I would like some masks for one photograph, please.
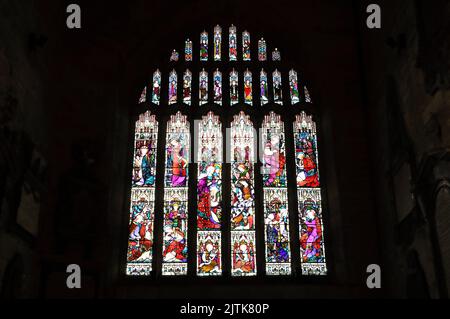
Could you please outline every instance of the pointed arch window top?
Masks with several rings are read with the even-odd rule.
[[[182,114],[179,110],[175,115],[171,115],[170,117],[170,121],[168,123],[168,132],[184,132],[186,133],[185,129],[189,130],[189,123],[186,115],[182,115]]]
[[[154,104],[159,105],[163,102],[169,105],[179,103],[192,106],[192,94],[198,94],[193,92],[192,81],[199,84],[198,89],[200,98],[197,104],[202,105],[209,103],[209,85],[211,84],[213,98],[211,102],[223,106],[223,78],[229,82],[229,92],[230,105],[235,105],[242,101],[248,105],[253,105],[255,96],[259,96],[261,107],[271,102],[281,105],[284,105],[282,80],[286,75],[285,85],[289,89],[288,104],[295,105],[301,102],[313,103],[307,87],[299,80],[297,71],[291,69],[288,74],[282,74],[276,69],[268,73],[261,69],[258,83],[257,74],[254,78],[251,71],[238,71],[234,69],[229,73],[222,75],[218,68],[210,73],[212,77],[209,82],[208,75],[209,70],[205,68],[210,64],[204,63],[205,69],[200,72],[199,78],[192,78],[192,74],[182,73],[178,79],[177,74],[174,70],[169,74],[168,101],[161,101],[161,87],[165,89],[166,82],[161,86],[161,74],[158,69],[153,75],[152,86],[147,85],[141,93],[138,100],[138,104],[150,101]],[[226,48],[222,57],[222,29],[221,25],[216,25],[211,33],[213,33],[211,57],[209,53],[209,36],[206,30],[200,33],[199,49],[200,55],[198,60],[219,62],[226,58]],[[238,39],[236,26],[232,25],[228,28],[229,34],[228,53],[229,61],[238,61],[237,45],[238,41],[242,46],[242,61],[251,61],[251,49],[250,33],[246,30],[241,33]],[[271,55],[272,61],[281,61],[280,51],[276,47],[270,54],[265,38],[261,37],[258,41],[258,61],[263,62],[269,60]],[[185,62],[193,61],[193,43],[188,37],[184,42],[184,50]],[[179,52],[174,49],[169,60],[173,62],[179,61]],[[178,84],[183,91],[183,98],[177,99]],[[239,92],[243,92],[243,98],[241,97]],[[241,76],[238,72],[242,72]]]

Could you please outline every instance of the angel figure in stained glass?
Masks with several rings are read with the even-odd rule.
[[[254,272],[255,268],[253,246],[251,242],[249,243],[244,240],[240,241],[241,242],[236,242],[233,248],[233,269],[239,270],[245,273],[249,273]]]
[[[165,228],[165,236],[164,240],[170,243],[163,252],[163,256],[164,262],[187,262],[187,247],[184,233],[178,228],[167,226]]]
[[[282,202],[278,199],[273,199],[269,204],[268,208],[269,210],[265,222],[267,226],[266,235],[269,253],[270,253],[268,257],[270,262],[288,262],[289,260],[288,240],[288,235],[285,223],[287,219],[287,212],[282,207]]]
[[[301,214],[306,217],[303,218],[304,224],[303,228],[307,231],[302,231],[301,242],[301,247],[303,251],[303,260],[307,262],[323,262],[322,241],[322,228],[320,219],[317,215],[317,207],[316,203],[312,200],[306,200],[304,204]]]
[[[207,239],[205,243],[201,246],[201,250],[199,253],[200,262],[198,266],[200,272],[205,273],[210,273],[214,271],[220,271],[219,264],[219,259],[218,250],[211,239]]]
[[[277,187],[282,186],[284,180],[281,180],[286,160],[283,152],[279,152],[279,150],[282,146],[280,143],[282,142],[277,135],[273,135],[270,141],[267,142],[264,149],[264,158],[265,174],[269,175],[265,181],[265,186],[273,187]]]
[[[186,186],[187,176],[187,168],[188,162],[183,156],[183,147],[181,143],[177,139],[173,139],[168,145],[170,157],[169,159],[172,166],[171,186],[174,187]]]

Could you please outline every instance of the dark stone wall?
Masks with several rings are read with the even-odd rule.
[[[365,67],[366,97],[365,105],[369,120],[370,144],[373,151],[372,161],[373,165],[377,215],[380,233],[385,283],[390,297],[448,297],[449,255],[448,227],[450,218],[448,202],[449,158],[449,89],[448,82],[450,57],[448,49],[449,42],[448,38],[450,11],[449,1],[380,1],[383,15],[383,25],[381,30],[373,31],[362,28],[361,39],[362,56]]]
[[[38,229],[42,197],[45,191],[45,159],[42,154],[47,150],[47,120],[43,105],[44,93],[44,84],[47,67],[42,58],[42,48],[46,41],[37,18],[37,7],[31,2],[27,5],[13,1],[1,1],[0,6],[0,156],[0,293],[2,298],[27,297],[36,296],[38,283],[35,271],[37,253],[36,240],[39,235]]]

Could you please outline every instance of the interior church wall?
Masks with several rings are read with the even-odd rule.
[[[370,143],[373,155],[372,159],[378,219],[382,238],[381,247],[386,284],[392,297],[448,297],[448,218],[448,186],[449,172],[448,168],[449,130],[449,65],[450,61],[448,36],[450,6],[448,1],[438,1],[431,3],[423,1],[382,1],[381,5],[383,17],[381,30],[361,29],[361,45],[366,81],[366,105],[369,121]],[[417,255],[417,262],[411,262],[411,255]],[[360,7],[365,9],[366,2]]]
[[[47,139],[45,127],[46,121],[43,106],[45,64],[42,60],[41,49],[46,40],[39,35],[39,26],[36,16],[36,7],[13,1],[1,1],[0,6],[0,133],[0,293],[1,298],[31,297],[36,296],[37,279],[35,271],[37,252],[35,241],[38,234],[40,207],[45,174],[42,169],[45,164],[42,154],[45,150]]]

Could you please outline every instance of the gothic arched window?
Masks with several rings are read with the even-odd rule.
[[[325,257],[324,218],[327,214],[319,168],[317,109],[297,65],[288,65],[281,58],[281,50],[272,47],[269,39],[257,34],[257,52],[251,55],[252,48],[249,31],[238,32],[234,25],[224,29],[218,25],[212,31],[212,45],[208,46],[208,34],[206,30],[188,38],[200,40],[197,45],[187,38],[180,48],[169,52],[169,64],[156,66],[148,83],[139,94],[135,113],[131,188],[129,200],[128,248],[125,273],[130,276],[201,277],[321,276],[328,274],[327,261]]]

